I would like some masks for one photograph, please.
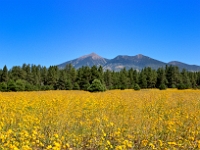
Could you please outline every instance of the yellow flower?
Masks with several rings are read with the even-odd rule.
[[[143,146],[147,146],[148,142],[148,140],[142,140],[142,144]]]

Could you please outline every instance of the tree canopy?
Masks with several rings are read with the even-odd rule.
[[[160,89],[173,88],[183,89],[194,88],[199,88],[200,82],[200,72],[189,72],[185,69],[181,70],[175,66],[167,66],[164,68],[159,68],[155,70],[149,67],[144,68],[140,71],[135,70],[132,68],[128,70],[125,68],[118,72],[107,70],[103,70],[102,66],[97,67],[97,66],[90,67],[84,66],[76,70],[71,64],[67,64],[64,69],[60,69],[56,66],[51,66],[48,68],[40,66],[25,64],[21,66],[13,66],[9,71],[5,65],[0,71],[0,91],[18,91],[53,90],[88,90],[90,91],[95,90],[96,87],[99,91],[103,91],[106,89],[136,89],[136,90],[148,88],[156,88]]]

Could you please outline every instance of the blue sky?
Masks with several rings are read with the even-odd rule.
[[[200,65],[200,0],[53,0],[0,0],[0,68],[6,65],[10,68],[16,65],[29,64],[33,64],[45,66],[56,65],[75,58],[94,52],[106,58],[113,58],[118,55],[128,55],[133,56],[138,54],[142,54],[165,62],[176,60],[190,64]]]

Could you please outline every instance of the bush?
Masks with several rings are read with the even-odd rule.
[[[160,90],[166,90],[167,88],[168,87],[164,84],[161,84],[159,87]]]
[[[181,83],[176,87],[180,90],[186,89],[186,88],[185,84]]]
[[[73,90],[80,90],[79,84],[76,82],[75,81],[73,88]]]
[[[137,84],[134,85],[134,90],[140,90],[140,86]]]
[[[173,84],[172,83],[171,88],[176,88],[176,86],[177,85]]]
[[[26,81],[20,79],[16,81],[16,90],[19,91],[24,91],[25,89]]]
[[[70,80],[67,80],[65,86],[66,90],[72,90],[73,88],[73,86]]]
[[[7,84],[5,82],[1,82],[3,83],[0,83],[0,91],[4,92],[7,91]]]
[[[96,79],[94,79],[92,83],[87,89],[88,91],[93,92],[102,92],[106,90],[105,86],[102,84],[100,80]]]
[[[10,91],[17,91],[17,87],[16,83],[12,80],[11,79],[8,83],[7,90]]]

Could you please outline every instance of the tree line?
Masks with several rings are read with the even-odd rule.
[[[21,66],[14,66],[9,71],[5,65],[2,70],[0,68],[0,91],[26,91],[49,90],[87,90],[93,88],[99,84],[104,85],[100,88],[111,90],[109,89],[136,89],[157,88],[161,89],[172,88],[184,89],[195,88],[200,88],[200,72],[190,72],[184,69],[180,71],[178,67],[170,65],[163,68],[159,68],[155,70],[149,67],[147,67],[139,71],[132,69],[127,70],[125,68],[118,72],[107,70],[103,70],[102,66],[97,67],[97,66],[90,67],[84,66],[76,70],[71,64],[67,64],[64,69],[60,69],[56,66],[51,66],[48,68],[37,65],[24,64]]]

